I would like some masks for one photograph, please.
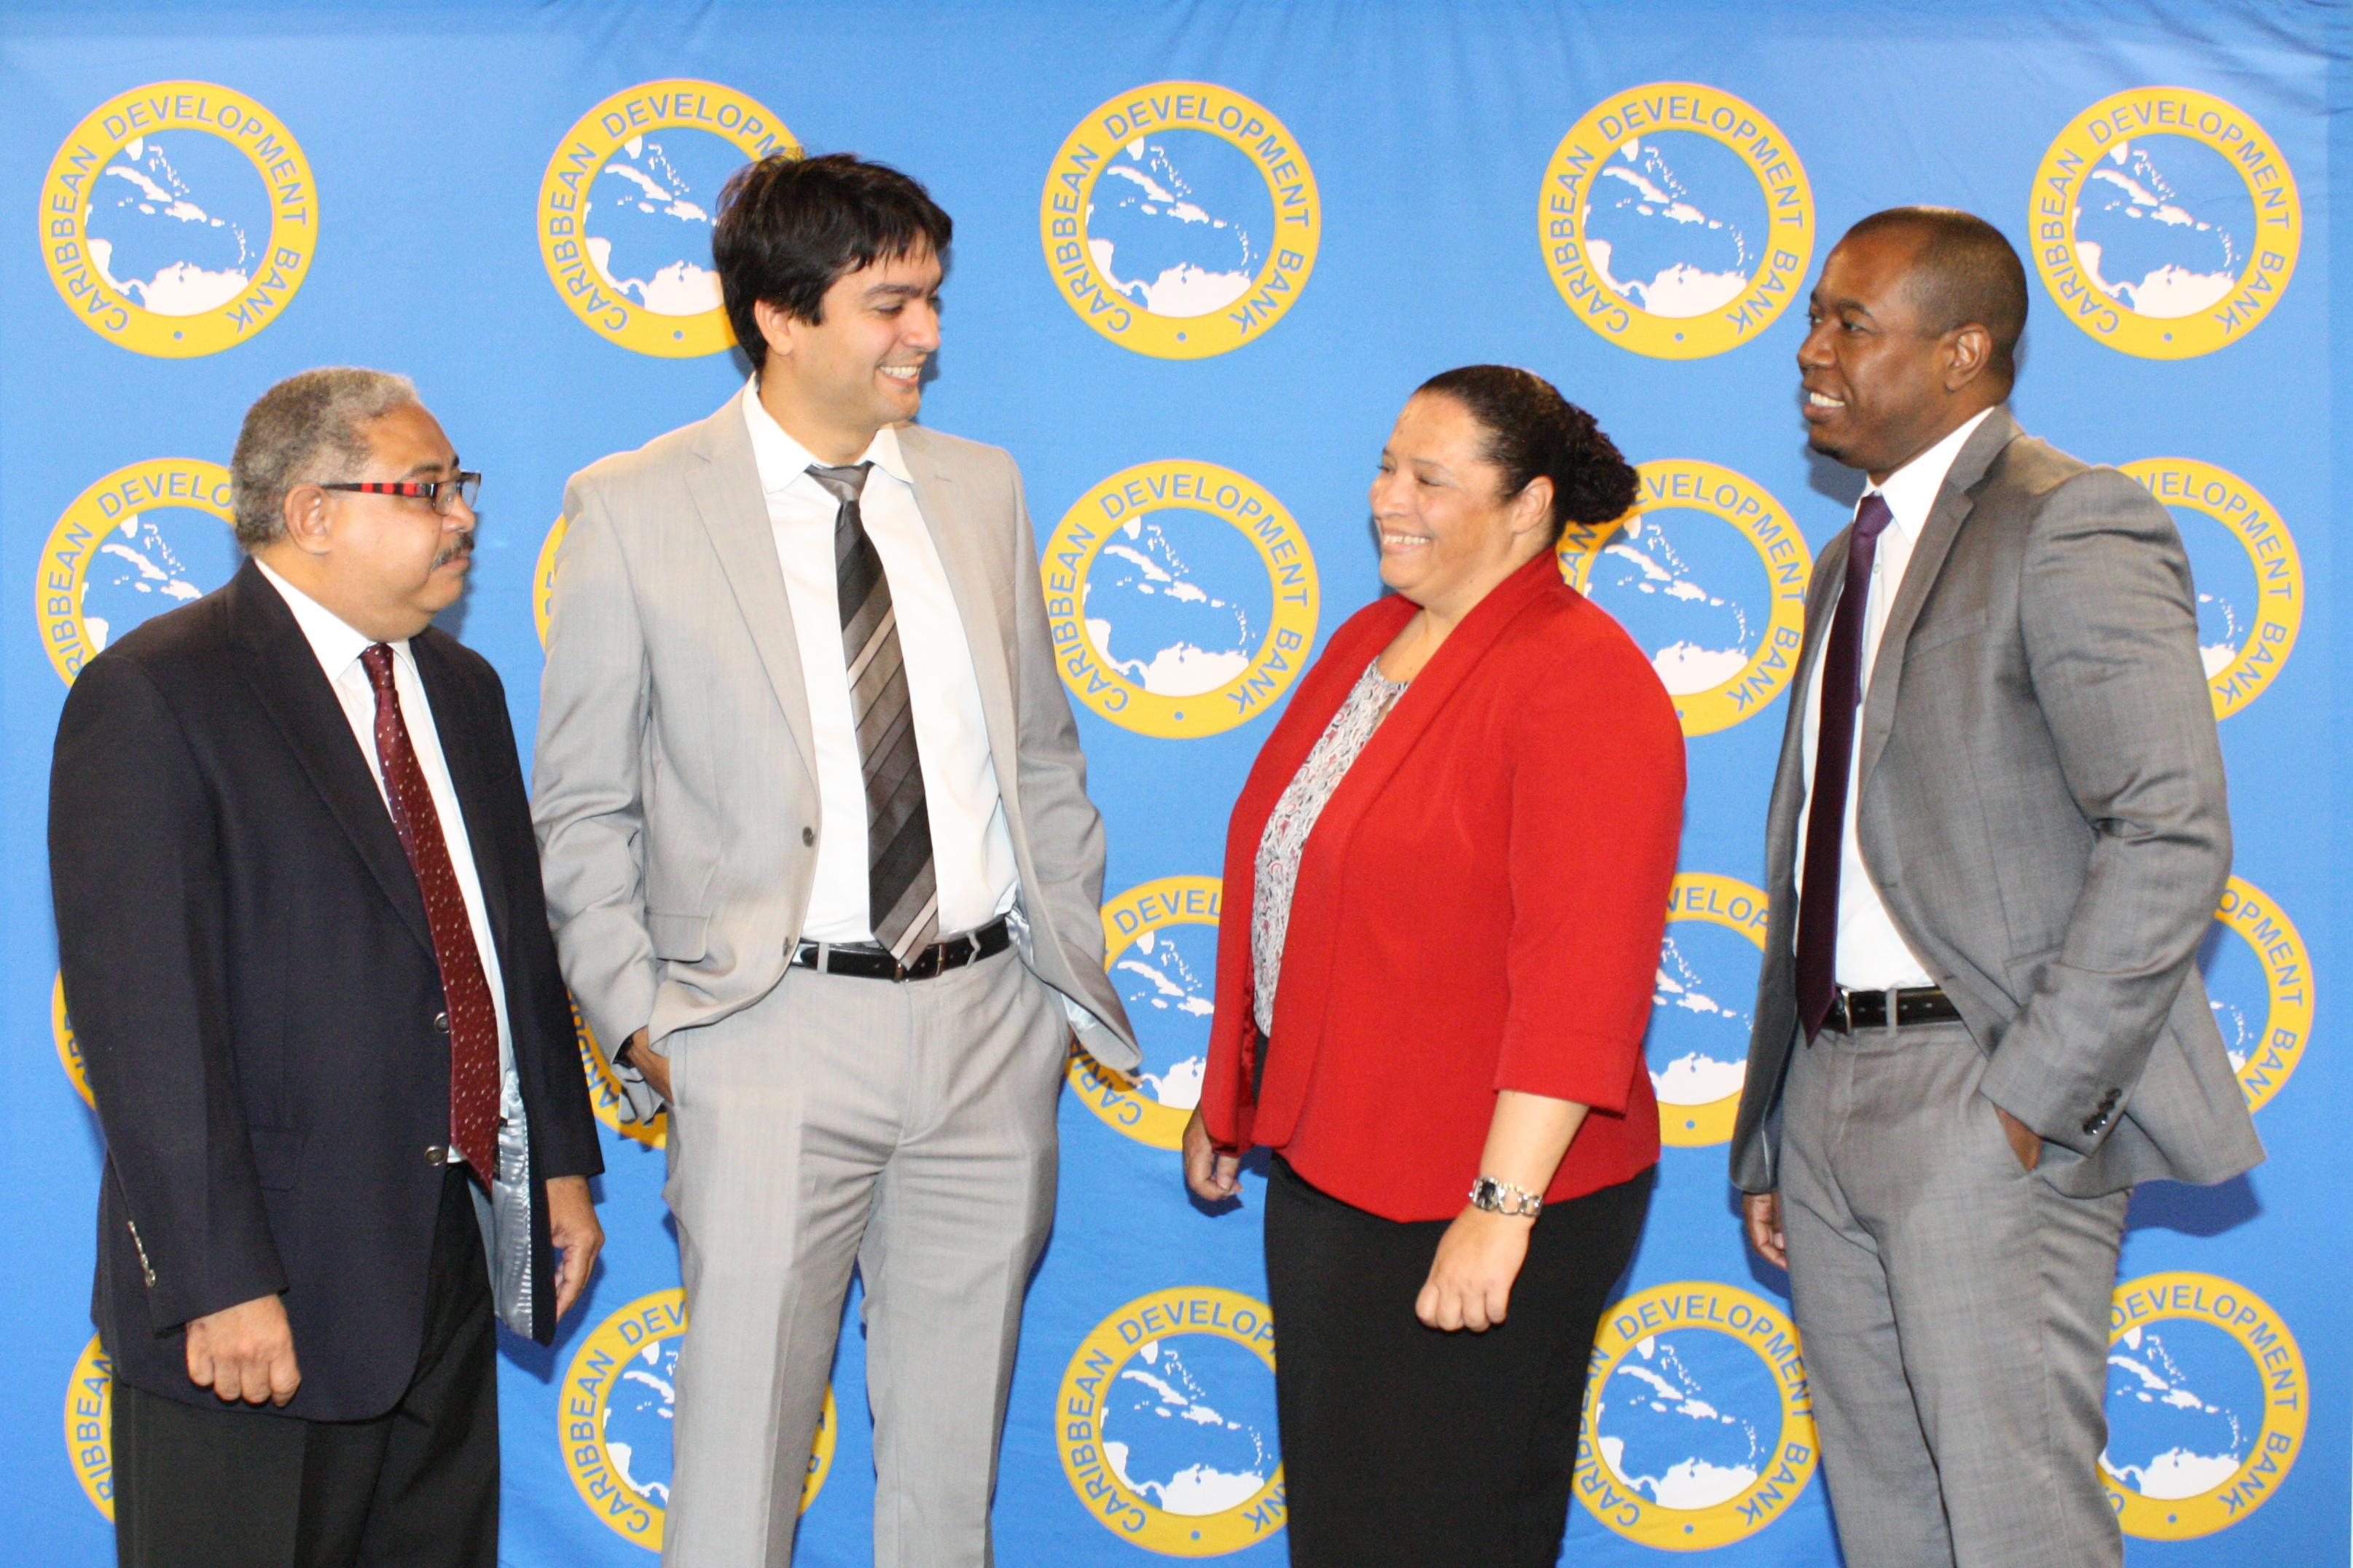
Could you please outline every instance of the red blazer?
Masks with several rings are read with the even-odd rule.
[[[1657,1163],[1657,1106],[1642,1054],[1678,843],[1684,784],[1683,741],[1671,700],[1644,657],[1613,619],[1566,585],[1549,552],[1508,577],[1465,617],[1394,707],[1326,805],[1305,846],[1291,909],[1262,1099],[1250,1096],[1256,1038],[1250,940],[1257,847],[1274,805],[1364,669],[1416,612],[1410,602],[1388,596],[1361,610],[1335,634],[1262,749],[1233,811],[1227,843],[1211,1043],[1201,1103],[1208,1131],[1222,1148],[1273,1147],[1313,1185],[1349,1204],[1398,1221],[1450,1219],[1465,1206],[1500,1089],[1567,1099],[1592,1107],[1546,1194],[1556,1202],[1625,1181]]]

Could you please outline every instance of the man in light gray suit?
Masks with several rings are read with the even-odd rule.
[[[1799,363],[1812,447],[1870,476],[1855,521],[1816,562],[1800,666],[1767,818],[1770,926],[1731,1165],[1753,1244],[1790,1276],[1838,1532],[1851,1568],[2073,1568],[2122,1563],[2121,1538],[2100,1487],[2109,1300],[2130,1187],[2147,1178],[2217,1183],[2263,1157],[2194,965],[2231,863],[2222,764],[2199,648],[2189,566],[2169,514],[2136,483],[2024,436],[2006,407],[2028,296],[2019,258],[1991,225],[1950,209],[1902,208],[1863,219],[1833,249],[1814,292]]]
[[[533,805],[564,972],[597,1038],[625,1043],[615,1059],[639,1115],[669,1104],[669,1184],[691,1325],[679,1362],[665,1563],[699,1568],[786,1563],[852,1264],[862,1271],[877,1474],[874,1562],[887,1568],[987,1564],[996,1460],[1026,1283],[1050,1225],[1056,1182],[1055,1101],[1071,1030],[1108,1066],[1137,1065],[1133,1034],[1103,968],[1103,835],[1051,647],[1018,472],[1005,453],[913,426],[938,331],[937,298],[951,220],[897,171],[836,155],[754,163],[723,191],[713,240],[727,310],[755,376],[714,416],[577,474],[567,489],[543,691]]]

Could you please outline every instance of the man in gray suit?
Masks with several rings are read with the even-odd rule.
[[[2137,484],[2024,436],[2006,407],[2028,296],[2019,258],[1991,225],[1950,209],[1902,208],[1866,217],[1829,256],[1799,358],[1812,447],[1870,477],[1854,521],[1816,562],[1801,661],[1767,819],[1770,927],[1731,1166],[1757,1249],[1789,1273],[1840,1539],[1852,1568],[2073,1568],[2122,1562],[2121,1538],[2099,1481],[2109,1300],[2130,1187],[2147,1178],[2217,1183],[2263,1157],[2194,965],[2231,862],[2222,764],[2198,646],[2189,566],[2168,513]]]
[[[894,170],[839,155],[754,163],[723,192],[713,249],[733,327],[756,374],[716,415],[584,470],[568,486],[543,690],[534,809],[564,972],[597,1038],[624,1043],[616,1061],[639,1115],[669,1104],[669,1184],[691,1325],[678,1366],[667,1564],[786,1564],[852,1263],[862,1270],[877,1473],[874,1562],[887,1568],[987,1564],[996,1459],[1027,1279],[1050,1229],[1056,1184],[1055,1100],[1072,1028],[1103,1063],[1132,1068],[1139,1053],[1102,960],[1103,835],[1051,647],[1018,472],[1005,453],[915,426],[952,224],[918,184]]]

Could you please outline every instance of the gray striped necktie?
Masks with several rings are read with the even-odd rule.
[[[903,963],[938,936],[937,900],[930,824],[910,696],[890,587],[882,563],[862,522],[860,499],[871,462],[837,468],[811,464],[807,472],[839,500],[835,542],[838,596],[852,710],[868,808],[870,922],[876,940]]]

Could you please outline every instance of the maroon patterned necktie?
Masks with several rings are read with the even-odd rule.
[[[1800,1020],[1810,1043],[1820,1030],[1834,997],[1841,868],[1854,730],[1861,696],[1861,643],[1877,541],[1893,518],[1883,496],[1874,493],[1864,498],[1852,530],[1842,588],[1823,656],[1818,737],[1807,825],[1807,838],[1797,936],[1797,995]]]
[[[394,678],[392,649],[379,642],[361,654],[375,697],[375,739],[391,814],[422,894],[445,995],[447,1029],[450,1038],[450,1141],[476,1180],[487,1185],[494,1171],[501,1086],[496,1013],[467,908],[428,787],[404,721]]]

